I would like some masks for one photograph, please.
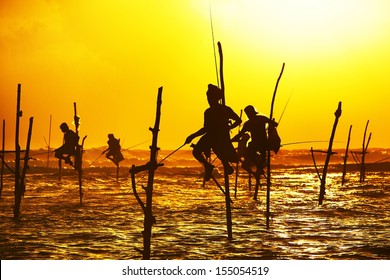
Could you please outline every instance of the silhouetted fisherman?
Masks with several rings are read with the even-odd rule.
[[[248,145],[246,150],[244,153],[244,160],[242,164],[242,168],[250,173],[254,174],[258,178],[263,173],[263,169],[266,164],[267,137],[266,124],[268,124],[270,129],[271,127],[275,128],[278,124],[274,121],[263,115],[259,115],[255,108],[251,104],[244,109],[244,110],[249,120],[245,122],[241,131],[237,135],[232,138],[232,142],[240,141],[249,132],[251,136],[251,140]],[[256,173],[252,172],[251,166],[254,164],[256,167]]]
[[[224,167],[224,171],[231,175],[235,170],[230,166],[229,162],[237,162],[238,158],[230,139],[229,131],[238,126],[241,122],[240,117],[229,107],[219,103],[223,96],[221,89],[209,83],[207,93],[207,99],[210,106],[204,113],[204,126],[196,132],[188,136],[185,142],[188,145],[195,137],[202,136],[198,142],[194,147],[193,154],[196,159],[204,165],[205,169],[205,180],[208,181],[211,177],[214,166],[206,160],[211,156],[211,149],[221,161]]]
[[[108,147],[107,149],[102,152],[102,154],[106,153],[107,151],[106,158],[112,161],[116,165],[118,165],[120,161],[124,160],[124,158],[121,152],[120,139],[116,139],[113,134],[108,134],[108,136],[109,140],[107,141]]]
[[[60,159],[64,159],[65,163],[70,165],[73,166],[73,161],[72,163],[71,156],[76,156],[77,147],[79,139],[78,135],[73,131],[69,129],[68,125],[64,122],[60,126],[61,131],[65,134],[64,135],[63,145],[55,150],[55,157],[59,158]]]

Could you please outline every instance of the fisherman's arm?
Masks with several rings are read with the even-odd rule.
[[[206,133],[206,129],[203,127],[196,132],[188,136],[185,141],[185,144],[190,144],[193,139]]]
[[[240,141],[244,134],[248,132],[249,132],[249,130],[247,124],[248,123],[244,123],[243,127],[242,128],[238,133],[238,134],[234,136],[231,140],[231,142],[236,142]]]
[[[273,118],[272,120],[265,116],[264,117],[266,121],[266,123],[267,123],[272,126],[275,127],[279,126],[278,125],[278,124]]]
[[[244,133],[241,129],[241,131],[231,139],[231,142],[236,142],[240,141],[241,138],[245,132]]]
[[[230,117],[231,121],[232,119],[233,121],[234,122],[229,125],[229,129],[234,129],[234,128],[239,126],[242,122],[241,118],[231,109]]]

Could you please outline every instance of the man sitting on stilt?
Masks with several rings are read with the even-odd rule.
[[[232,138],[232,142],[240,141],[242,137],[244,137],[246,133],[250,133],[251,137],[251,142],[249,142],[248,146],[244,154],[244,160],[242,164],[242,168],[255,176],[256,180],[260,178],[260,175],[264,174],[263,169],[266,165],[266,151],[269,140],[267,135],[266,124],[270,127],[276,127],[278,124],[274,121],[263,115],[259,115],[255,108],[251,104],[244,109],[244,110],[249,120],[245,122],[241,131],[237,135]],[[252,165],[256,165],[256,171],[251,170]]]
[[[237,162],[238,158],[230,139],[230,130],[238,126],[241,122],[240,118],[230,107],[220,104],[219,102],[222,98],[222,93],[221,89],[209,83],[207,93],[207,99],[210,106],[204,113],[204,126],[196,132],[188,136],[185,142],[188,145],[195,137],[202,136],[198,142],[194,147],[193,154],[196,159],[204,165],[205,169],[205,180],[207,181],[212,177],[212,173],[214,166],[205,159],[210,156],[212,150],[222,162],[225,172],[230,175],[235,171],[229,162]]]
[[[106,153],[107,151],[106,158],[110,160],[114,163],[114,164],[118,166],[120,161],[122,161],[125,159],[124,158],[121,152],[120,139],[116,139],[114,136],[114,134],[108,134],[108,136],[109,140],[107,141],[108,147],[107,149],[102,152],[102,154]]]
[[[68,125],[65,122],[60,125],[61,130],[64,134],[64,138],[63,145],[55,150],[55,157],[59,158],[64,160],[66,164],[73,166],[73,161],[72,163],[71,156],[76,156],[77,147],[79,139],[78,135],[73,131],[69,129]]]

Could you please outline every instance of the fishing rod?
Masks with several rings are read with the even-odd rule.
[[[44,154],[48,154],[48,151],[44,151],[46,152],[41,152],[29,155],[32,156],[40,155]],[[50,153],[56,152],[55,151],[55,149],[54,149],[49,152]]]
[[[319,141],[305,141],[291,142],[283,144],[281,144],[281,146],[292,145],[300,144],[313,143],[327,143],[330,141],[323,141],[317,140]],[[343,143],[343,141],[335,141],[333,142],[339,143]]]
[[[295,89],[293,89],[288,99],[286,104],[285,105],[281,115],[279,119],[278,124],[280,124],[281,120],[288,105],[294,90]]]
[[[183,144],[169,154],[161,160],[157,163],[159,164],[162,163],[162,162],[175,153],[187,144],[188,143],[185,143]]]
[[[148,142],[151,141],[149,139],[144,141],[129,147],[125,149],[122,149],[125,151],[138,146]]]
[[[390,159],[390,157],[385,157],[387,158],[384,158],[380,160],[370,163],[367,163],[367,165],[369,165],[378,163],[388,160],[386,159]]]
[[[188,143],[185,143],[183,144],[169,154],[157,163],[158,164],[162,163],[165,160],[186,145]],[[140,178],[139,178],[137,182],[134,184],[136,185],[147,175],[145,174]],[[126,193],[126,194],[130,193],[130,190]],[[123,196],[121,199],[122,199],[125,197]],[[112,208],[114,209],[117,207]],[[100,154],[99,158],[101,156]]]
[[[93,163],[94,164],[101,156],[105,154],[104,150],[97,158],[90,163],[90,165],[91,167]]]
[[[126,151],[132,148],[136,147],[149,141],[150,140],[145,140],[147,141],[144,141],[135,145],[132,146],[126,149],[123,149],[123,151]],[[90,166],[94,163],[104,154],[105,154],[105,151],[103,151],[99,156],[90,163]]]

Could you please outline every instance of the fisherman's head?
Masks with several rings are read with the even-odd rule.
[[[65,133],[66,132],[70,129],[69,128],[67,124],[68,123],[62,122],[64,123],[61,123],[60,127],[61,131]]]
[[[114,138],[114,134],[110,133],[109,135],[108,133],[108,138],[110,139]]]
[[[244,110],[246,114],[249,119],[257,115],[258,113],[254,107],[255,106],[249,105],[247,106],[246,106]]]
[[[206,93],[207,97],[208,100],[210,105],[212,104],[216,104],[221,100],[223,95],[222,90],[218,87],[212,84],[209,84],[208,87],[208,89]]]

